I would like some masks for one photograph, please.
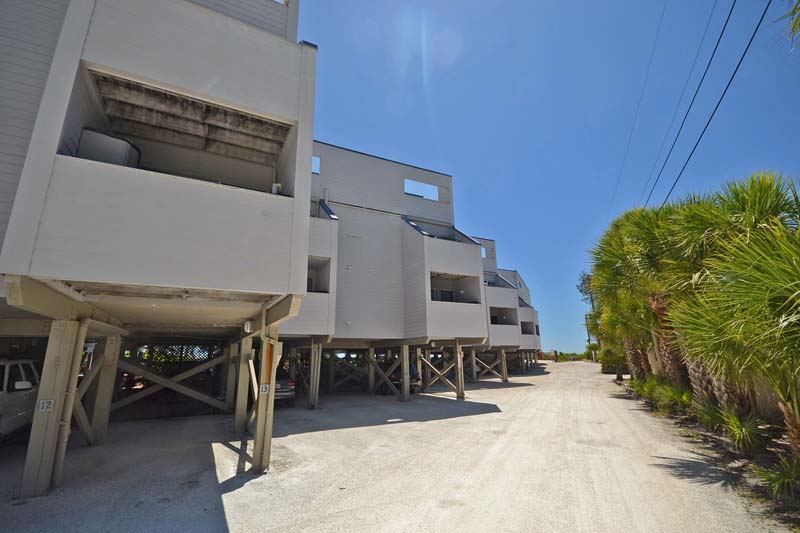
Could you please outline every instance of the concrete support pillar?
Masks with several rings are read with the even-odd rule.
[[[79,327],[78,321],[55,320],[51,326],[28,445],[21,490],[21,499],[45,494],[51,486],[56,449],[66,393]]]
[[[509,381],[508,377],[508,373],[507,356],[505,350],[501,348],[499,351],[500,363],[501,370],[502,382],[507,383]]]
[[[310,355],[310,372],[309,381],[308,404],[308,408],[312,410],[318,408],[319,398],[322,351],[322,345],[312,343]]]
[[[478,372],[476,359],[477,355],[476,350],[473,348],[470,352],[469,362],[470,370],[473,382],[476,382],[478,378]]]
[[[261,357],[258,380],[258,396],[256,402],[256,427],[254,439],[252,469],[253,473],[262,473],[269,469],[274,416],[275,381],[277,368],[282,355],[282,344],[262,333],[261,345]]]
[[[237,368],[239,353],[239,343],[233,343],[226,347],[227,361],[223,363],[226,369],[225,380],[225,404],[229,411],[233,411],[235,405],[236,391],[236,384]]]
[[[375,348],[369,348],[367,353],[368,371],[368,390],[371,394],[375,392],[375,352]]]
[[[465,379],[463,359],[463,351],[457,338],[454,347],[455,364],[456,392],[457,399],[465,400]]]
[[[401,395],[401,401],[408,401],[410,398],[410,364],[409,347],[407,344],[403,344],[400,351],[401,361],[401,367],[402,371],[401,376],[401,384],[402,388]]]
[[[101,364],[103,365],[97,378],[97,385],[91,423],[94,436],[95,444],[102,444],[106,438],[111,405],[115,388],[117,384],[117,374],[119,357],[121,349],[121,336],[111,336],[106,338],[104,353]]]
[[[250,386],[250,379],[249,362],[252,357],[252,338],[244,338],[240,344],[240,348],[236,390],[236,401],[234,419],[234,432],[239,433],[243,433],[247,430],[248,402]]]

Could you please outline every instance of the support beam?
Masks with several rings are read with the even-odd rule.
[[[227,348],[227,359],[225,363],[226,372],[225,373],[225,403],[228,410],[233,411],[235,406],[237,373],[237,367],[239,355],[239,343],[232,343]]]
[[[44,363],[28,445],[21,490],[21,499],[45,494],[51,486],[56,447],[72,358],[78,334],[79,322],[70,320],[55,320],[51,325]]]
[[[369,348],[367,355],[368,379],[368,390],[371,394],[375,392],[375,369],[373,363],[375,359],[375,348]]]
[[[423,360],[429,364],[424,366],[423,377],[423,390],[427,390],[427,389],[431,384],[431,373],[430,362],[431,358],[430,354],[430,350],[425,349],[423,353]]]
[[[445,375],[455,366],[455,361],[444,367],[442,371],[439,371],[430,361],[423,359],[423,362],[432,372],[436,374],[436,377],[427,382],[424,390],[426,390],[436,382],[441,379],[451,390],[456,391],[456,385],[451,382]]]
[[[476,382],[478,378],[478,370],[476,360],[477,355],[476,354],[476,349],[472,349],[470,352],[470,371],[473,382]]]
[[[297,371],[297,359],[298,355],[297,348],[291,347],[289,350],[289,376],[291,380],[296,381]]]
[[[401,346],[401,359],[402,363],[401,376],[402,394],[401,401],[406,401],[410,400],[410,360],[409,347],[406,343]]]
[[[328,365],[328,380],[327,389],[329,393],[334,391],[335,378],[336,360],[335,352],[330,350],[329,354]]]
[[[247,337],[241,340],[238,366],[236,392],[236,401],[234,419],[234,433],[244,433],[247,428],[248,402],[250,383],[249,361],[252,356],[252,338]]]
[[[422,381],[422,348],[417,347],[415,350],[416,362],[417,379],[420,381],[420,385],[424,386],[424,383]]]
[[[483,369],[478,376],[481,377],[486,374],[490,373],[502,380],[502,375],[493,369],[498,366],[501,361],[499,357],[494,360],[491,364],[487,364],[478,357],[476,361],[479,365],[483,367]]]
[[[454,348],[455,364],[456,393],[457,399],[461,400],[465,399],[465,380],[463,360],[463,352],[458,340],[456,339]]]
[[[322,351],[322,345],[315,343],[311,345],[310,364],[310,385],[308,395],[308,408],[313,410],[317,408],[319,404],[319,394],[321,369]]]
[[[175,381],[175,378],[168,378],[151,371],[143,366],[125,361],[119,361],[119,366],[127,371],[141,376],[149,381],[161,386],[175,391],[189,397],[205,403],[222,411],[226,411],[226,407],[225,403],[200,392],[190,387]],[[215,365],[221,363],[221,357],[214,360]]]
[[[506,354],[505,349],[501,348],[499,351],[500,362],[501,372],[501,378],[504,383],[508,383],[509,379],[508,374],[507,355]]]
[[[273,428],[274,414],[275,379],[278,364],[282,356],[282,343],[277,342],[277,328],[270,328],[270,332],[265,331],[262,335],[261,359],[259,373],[259,392],[257,400],[256,428],[254,438],[252,472],[257,474],[262,473],[269,469]]]

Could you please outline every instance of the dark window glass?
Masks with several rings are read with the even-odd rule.
[[[6,366],[4,365],[0,365],[0,392],[2,392],[5,390],[4,387],[5,380]]]
[[[31,382],[33,386],[37,386],[38,382],[37,375],[32,364],[27,362],[26,364],[25,372],[29,381]]]

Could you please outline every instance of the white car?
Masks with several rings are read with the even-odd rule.
[[[25,427],[32,422],[37,397],[39,381],[39,373],[31,360],[10,360],[0,359],[0,438],[6,436],[15,431]]]

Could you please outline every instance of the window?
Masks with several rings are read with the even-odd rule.
[[[534,322],[522,321],[520,323],[521,329],[521,333],[524,335],[533,335],[535,330],[534,327]]]
[[[312,156],[312,166],[311,164],[313,174],[320,174],[320,169],[321,161],[319,157],[317,156]]]
[[[439,190],[437,186],[431,184],[420,182],[406,178],[404,181],[404,192],[409,195],[435,201],[439,201]]]
[[[454,292],[455,291],[451,290],[432,288],[431,291],[431,301],[450,302],[454,302]]]
[[[487,251],[485,246],[481,246],[481,256],[484,260],[487,256]]]
[[[537,323],[535,326],[536,335],[539,336],[540,336],[540,331],[539,326]]]
[[[16,364],[9,365],[8,390],[10,392],[16,392],[15,384],[20,381],[24,381],[24,379],[21,370],[20,365]]]

